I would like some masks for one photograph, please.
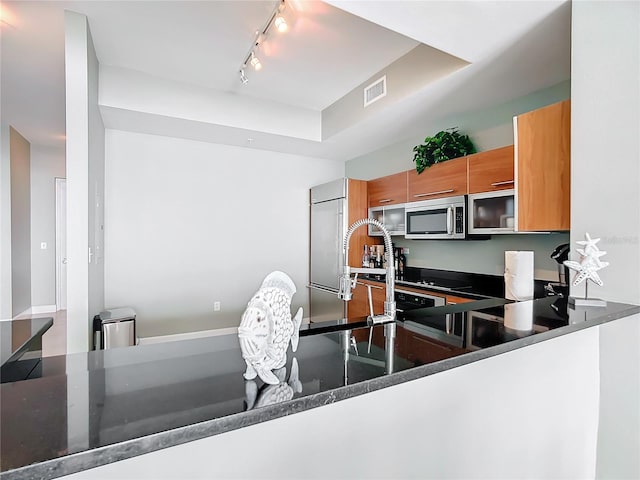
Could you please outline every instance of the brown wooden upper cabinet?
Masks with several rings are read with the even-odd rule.
[[[407,171],[375,179],[368,182],[368,203],[369,207],[383,206],[404,203],[407,201]]]
[[[426,169],[420,175],[414,170],[408,170],[408,202],[433,199],[467,194],[467,156],[436,164]]]
[[[570,99],[514,117],[515,153],[518,231],[553,231],[570,229]]]
[[[467,156],[468,161],[469,177],[468,181],[469,187],[469,194],[488,192],[507,189],[513,189],[515,184],[514,169],[514,145],[503,147]]]

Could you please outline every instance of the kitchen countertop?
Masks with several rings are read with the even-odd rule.
[[[407,266],[401,278],[395,280],[396,286],[401,287],[406,286],[465,297],[472,299],[493,298],[505,298],[505,287],[504,276],[452,271]],[[550,281],[534,279],[534,298],[541,298],[546,296],[545,287]],[[381,282],[385,282],[385,275],[365,275],[360,275],[359,279]]]
[[[435,307],[408,312],[404,322],[397,322],[392,373],[387,373],[389,358],[384,349],[383,326],[373,327],[371,354],[367,353],[368,329],[364,320],[346,324],[344,320],[303,326],[297,353],[289,352],[286,370],[280,371],[283,381],[278,387],[269,387],[258,381],[245,381],[242,375],[245,368],[236,335],[228,335],[44,358],[41,378],[0,385],[2,434],[0,465],[2,479],[53,478],[288,415],[426,376],[640,312],[640,307],[609,302],[606,307],[570,310],[562,297],[548,297],[537,300],[515,303],[495,298],[444,307]],[[438,335],[432,335],[439,321],[443,326]]]

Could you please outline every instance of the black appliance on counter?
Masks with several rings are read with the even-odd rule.
[[[446,302],[444,298],[430,295],[426,293],[419,293],[396,289],[395,293],[396,309],[396,317],[398,321],[402,322],[405,329],[421,335],[436,339],[453,346],[462,347],[464,340],[464,313],[452,313],[422,316],[418,315],[414,316],[407,313],[409,312],[429,307],[444,306]]]
[[[549,284],[554,293],[562,295],[563,297],[567,297],[569,292],[569,287],[568,283],[569,275],[569,269],[564,263],[568,258],[570,250],[570,243],[560,244],[551,254],[550,258],[554,259],[558,264],[558,274],[559,282],[556,284]]]
[[[446,302],[444,298],[423,293],[412,292],[396,288],[394,293],[396,304],[396,308],[397,312],[401,313],[412,310],[423,308],[438,306],[444,306]]]

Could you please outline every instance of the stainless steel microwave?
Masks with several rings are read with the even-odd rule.
[[[405,239],[466,239],[466,196],[456,196],[409,203],[405,204]]]

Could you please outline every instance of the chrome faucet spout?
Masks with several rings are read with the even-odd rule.
[[[396,307],[394,294],[395,282],[395,272],[392,255],[392,243],[390,234],[383,224],[374,219],[364,218],[353,223],[349,228],[345,236],[343,244],[345,263],[342,274],[340,277],[340,284],[339,297],[345,301],[351,300],[352,296],[351,290],[354,286],[351,280],[351,273],[367,273],[367,268],[353,268],[349,266],[348,256],[349,252],[349,242],[354,231],[359,227],[370,224],[380,229],[383,233],[385,244],[385,256],[387,265],[385,270],[386,280],[386,299],[384,303],[384,313],[380,315],[369,315],[368,322],[374,324],[381,324],[395,321],[396,317]]]

